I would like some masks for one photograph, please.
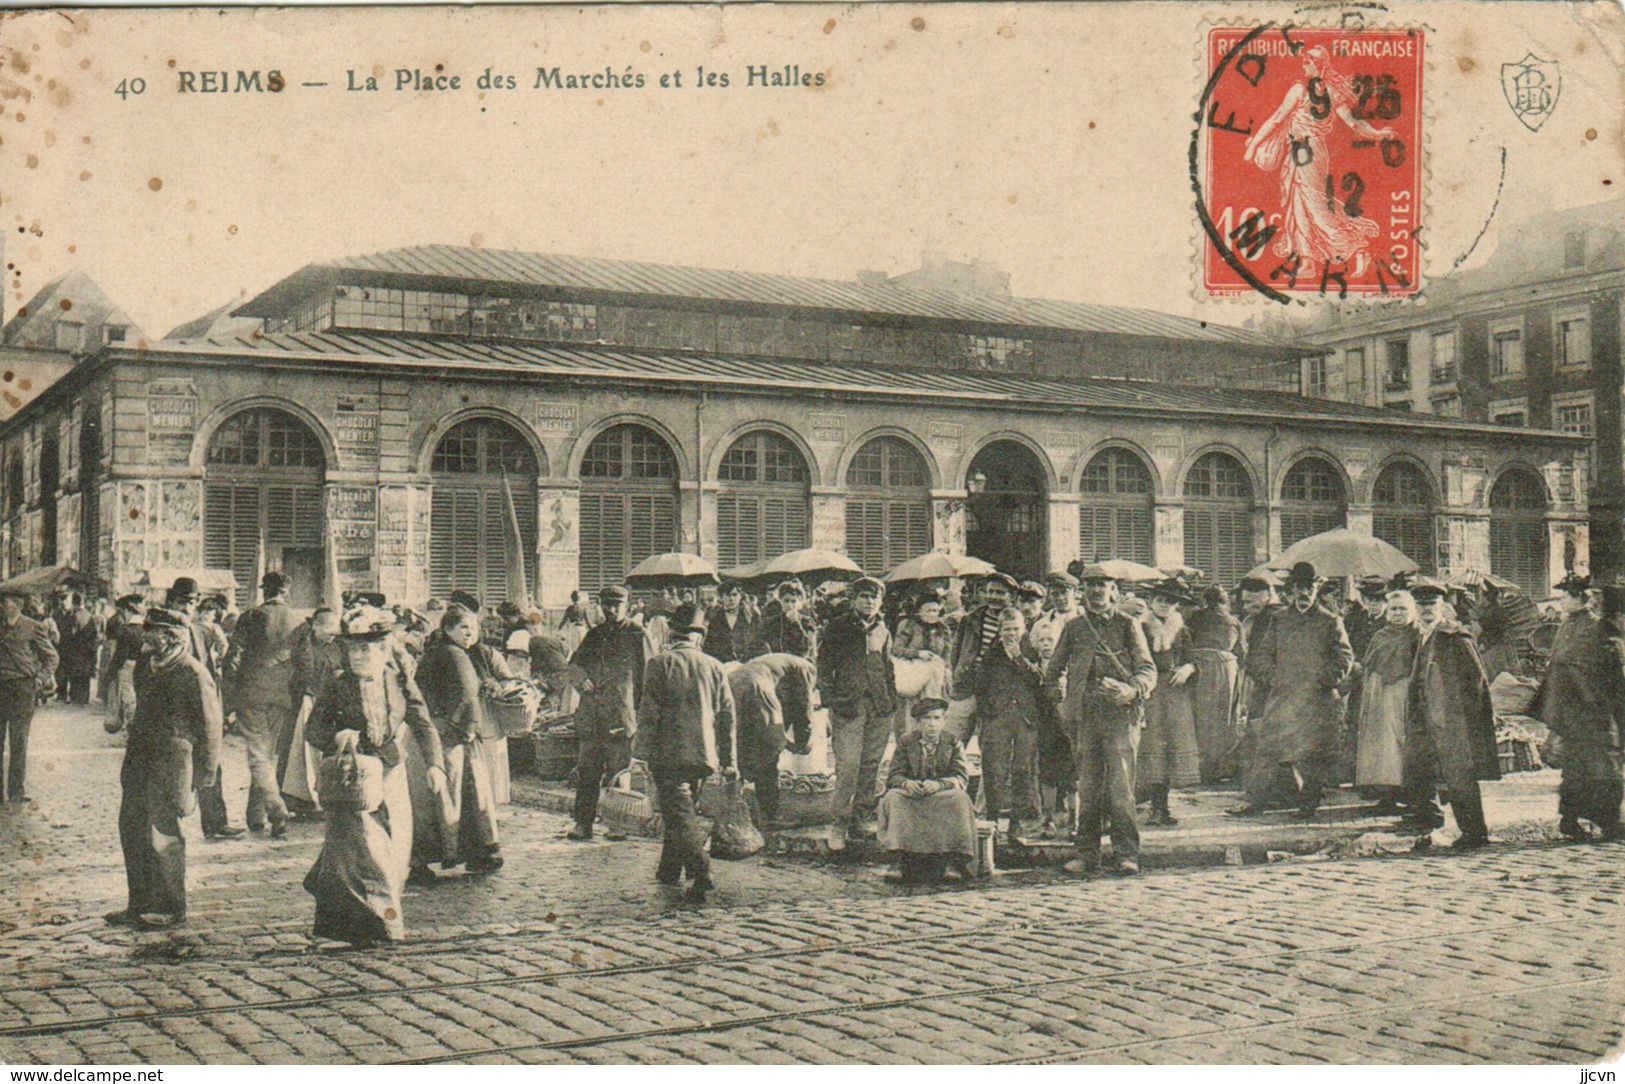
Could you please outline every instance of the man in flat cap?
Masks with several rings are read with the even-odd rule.
[[[1444,614],[1447,585],[1428,577],[1416,577],[1409,588],[1416,607],[1416,627],[1419,639],[1410,687],[1405,756],[1410,815],[1424,819],[1426,828],[1442,822],[1434,798],[1441,785],[1445,791],[1461,833],[1453,845],[1456,849],[1477,849],[1490,841],[1478,782],[1500,778],[1494,717],[1486,675],[1472,635]]]
[[[1109,825],[1116,871],[1123,874],[1139,873],[1139,835],[1135,821],[1135,768],[1144,704],[1156,686],[1157,672],[1140,623],[1117,612],[1117,583],[1105,569],[1096,564],[1082,570],[1086,605],[1066,627],[1044,673],[1051,699],[1061,704],[1062,725],[1069,731],[1078,777],[1079,818],[1076,839],[1077,857],[1066,866],[1069,872],[1086,876],[1099,868],[1101,834]]]
[[[696,602],[679,603],[669,616],[670,641],[664,650],[645,664],[633,755],[645,763],[655,783],[665,839],[655,878],[662,884],[676,886],[685,872],[692,878],[686,898],[699,903],[713,887],[706,848],[706,832],[695,809],[705,780],[720,770],[729,778],[737,774],[735,701],[721,663],[701,650],[706,628],[704,612]]]
[[[32,719],[41,693],[53,688],[58,655],[45,624],[23,615],[26,592],[8,590],[0,593],[0,738],[4,739],[5,770],[3,776],[4,799],[14,803],[26,802],[27,749]]]
[[[1048,632],[1052,632],[1057,642],[1066,624],[1077,615],[1080,583],[1075,575],[1063,570],[1050,573],[1045,581],[1046,596],[1042,611],[1035,621],[1030,622],[1029,640],[1036,643]]]
[[[216,776],[222,733],[221,702],[207,668],[191,653],[191,631],[182,613],[155,607],[146,612],[143,651],[134,673],[136,704],[121,774],[119,836],[127,874],[128,903],[125,909],[104,916],[110,924],[170,929],[186,918],[185,841],[180,823],[197,803],[196,787]]]
[[[1269,800],[1270,768],[1291,772],[1299,815],[1307,820],[1317,812],[1336,751],[1342,712],[1337,690],[1352,671],[1353,653],[1341,618],[1316,605],[1321,581],[1313,564],[1299,561],[1289,572],[1285,587],[1290,606],[1274,616],[1262,642],[1250,647],[1247,672],[1249,681],[1249,729],[1255,768],[1243,814],[1261,811]]]
[[[780,584],[775,593],[776,606],[765,608],[761,620],[755,624],[753,639],[741,657],[747,659],[770,653],[783,652],[800,655],[810,660],[817,657],[817,629],[808,608],[806,590],[798,580],[790,579]]]
[[[866,576],[848,586],[849,607],[828,622],[818,656],[818,687],[830,714],[832,749],[835,762],[834,818],[829,844],[832,850],[844,848],[848,826],[873,820],[876,811],[878,770],[891,730],[897,702],[890,633],[880,616],[884,587],[878,580]]]
[[[575,824],[565,838],[578,841],[592,840],[601,792],[629,763],[631,742],[637,728],[637,712],[645,666],[653,653],[641,624],[628,615],[630,592],[621,585],[608,585],[601,590],[598,598],[605,620],[588,631],[572,657],[571,667],[581,699],[574,719],[579,745],[574,813]]]
[[[281,795],[277,769],[277,750],[293,725],[294,699],[292,684],[294,645],[300,623],[287,601],[289,581],[283,573],[271,570],[263,576],[260,587],[265,602],[242,615],[234,631],[223,667],[225,704],[236,714],[236,728],[246,741],[250,786],[246,817],[249,830],[259,832],[268,826],[273,839],[285,836],[288,812]]]

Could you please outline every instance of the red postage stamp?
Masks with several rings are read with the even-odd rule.
[[[1296,297],[1407,296],[1419,289],[1423,171],[1422,93],[1424,36],[1421,29],[1332,29],[1271,25],[1210,29],[1205,44],[1205,83],[1191,149],[1191,170],[1201,228],[1203,287],[1211,297],[1257,292],[1284,302]]]

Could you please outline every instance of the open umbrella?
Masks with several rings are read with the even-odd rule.
[[[808,548],[789,552],[766,562],[762,575],[769,576],[795,577],[812,586],[827,580],[849,580],[858,578],[864,574],[861,568],[845,555],[829,550]]]
[[[1379,576],[1387,580],[1400,573],[1417,571],[1419,564],[1390,544],[1371,535],[1359,533],[1344,527],[1301,539],[1268,563],[1271,568],[1288,569],[1300,561],[1311,562],[1320,578],[1331,578]]]
[[[1268,564],[1264,564],[1251,569],[1243,578],[1260,578],[1274,586],[1279,587],[1284,583],[1285,577],[1284,573]]]
[[[43,594],[48,593],[66,584],[85,584],[91,581],[69,565],[64,564],[31,569],[0,583],[0,588],[32,594]]]
[[[719,577],[713,565],[698,555],[684,552],[671,552],[652,556],[642,561],[626,575],[625,582],[630,586],[642,589],[655,589],[669,587],[692,588],[719,583]]]
[[[751,563],[722,570],[721,574],[724,579],[745,582],[755,581],[763,576],[768,560],[762,559]]]
[[[886,582],[894,584],[924,580],[990,575],[996,568],[987,561],[966,555],[954,555],[931,552],[901,563],[889,572],[884,578]]]
[[[1160,581],[1167,578],[1165,574],[1156,568],[1135,562],[1119,559],[1111,559],[1094,563],[1102,568],[1114,579],[1120,582],[1134,583]]]
[[[1449,587],[1476,587],[1487,584],[1500,590],[1510,590],[1522,593],[1523,589],[1515,583],[1503,577],[1473,569],[1463,569],[1451,574],[1445,581]]]

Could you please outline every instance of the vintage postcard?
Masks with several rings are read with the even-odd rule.
[[[0,17],[0,826],[11,891],[0,902],[0,1057],[18,1079],[155,1081],[174,1067],[258,1064],[1557,1064],[1604,1082],[1622,1041],[1625,670],[1625,14],[1607,2],[1215,3],[920,3],[21,10]]]

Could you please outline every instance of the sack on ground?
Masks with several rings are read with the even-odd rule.
[[[1539,682],[1535,679],[1518,677],[1504,670],[1491,682],[1490,691],[1493,711],[1496,716],[1521,716],[1529,714],[1539,690]]]
[[[761,852],[766,841],[754,822],[739,779],[719,779],[714,777],[702,791],[699,813],[713,821],[710,839],[711,857],[724,860],[740,860]]]

